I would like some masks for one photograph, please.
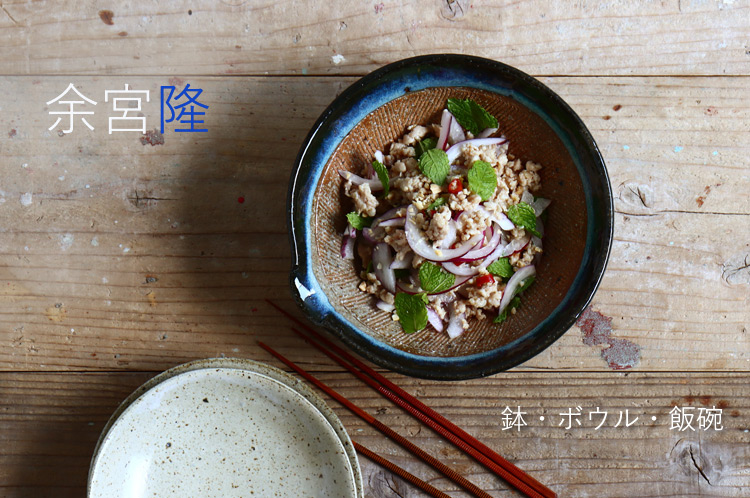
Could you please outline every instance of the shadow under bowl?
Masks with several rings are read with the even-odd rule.
[[[592,136],[575,112],[548,87],[517,69],[495,61],[463,55],[431,55],[402,60],[370,73],[343,92],[321,115],[303,144],[289,185],[290,236],[293,249],[292,294],[310,320],[330,331],[350,348],[376,364],[407,375],[431,379],[456,380],[486,376],[516,366],[544,350],[568,330],[589,303],[598,286],[607,263],[613,234],[613,201],[607,170]],[[524,293],[521,308],[500,326],[489,319],[471,322],[471,328],[453,340],[429,327],[417,333],[405,334],[397,322],[374,306],[375,297],[358,290],[360,265],[355,261],[340,258],[340,249],[350,201],[344,194],[339,168],[360,174],[375,152],[402,136],[408,125],[438,123],[447,98],[474,99],[498,119],[512,156],[541,164],[542,188],[538,195],[552,200],[544,227],[544,253],[537,267],[536,282]]]

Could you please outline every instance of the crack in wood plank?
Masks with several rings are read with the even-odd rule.
[[[702,467],[698,465],[698,464],[693,453],[693,449],[691,445],[689,448],[689,453],[693,464],[705,481],[710,485],[712,485],[710,481],[704,472]]]
[[[9,12],[3,5],[4,4],[0,3],[0,8],[8,17],[13,23],[16,26],[21,27],[22,25],[16,21],[12,15]]]

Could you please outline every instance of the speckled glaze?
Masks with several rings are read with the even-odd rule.
[[[357,457],[343,425],[324,401],[298,380],[277,369],[249,360],[227,359],[210,359],[193,362],[170,369],[141,386],[118,409],[105,427],[94,454],[89,475],[88,498],[129,498],[174,496],[217,497],[363,497],[363,490]]]
[[[613,235],[613,203],[608,173],[594,140],[578,116],[561,98],[536,79],[497,61],[462,55],[431,55],[402,60],[374,71],[345,90],[318,119],[302,147],[290,181],[289,202],[290,236],[294,253],[291,276],[292,294],[311,321],[326,328],[356,352],[379,365],[404,374],[431,379],[456,380],[490,375],[524,362],[549,346],[570,328],[594,295],[607,263]],[[352,204],[343,194],[343,181],[336,171],[343,168],[359,174],[375,153],[403,134],[407,125],[439,122],[441,110],[449,97],[475,99],[500,120],[500,131],[509,139],[511,155],[543,164],[541,196],[552,200],[545,225],[544,256],[537,268],[537,282],[524,293],[523,307],[500,327],[489,320],[473,322],[467,332],[453,341],[429,327],[415,334],[405,334],[386,312],[375,309],[373,298],[357,290],[359,281],[357,262],[340,258],[341,235],[346,225],[344,209]]]

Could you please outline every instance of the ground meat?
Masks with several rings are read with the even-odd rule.
[[[384,242],[390,245],[396,253],[395,259],[403,260],[408,253],[412,251],[406,238],[405,231],[402,229],[394,229],[389,226],[386,230],[386,235],[384,239]]]
[[[451,210],[460,212],[462,211],[471,210],[477,207],[481,201],[481,197],[475,194],[473,194],[466,188],[456,194],[450,194],[448,201],[448,205]]]
[[[517,269],[527,266],[533,263],[535,256],[543,252],[541,248],[538,247],[532,243],[528,243],[530,244],[522,251],[512,254],[509,258],[509,262]]]
[[[433,216],[429,223],[429,227],[425,234],[428,239],[436,243],[441,242],[447,236],[450,231],[449,226],[450,226],[449,222],[451,218],[451,212],[449,208],[443,205]]]
[[[429,130],[425,126],[417,125],[413,125],[408,128],[409,132],[401,138],[400,142],[406,145],[412,146],[423,139],[427,135]]]
[[[375,274],[376,273],[370,273],[363,271],[361,275],[361,281],[358,287],[361,291],[366,292],[370,294],[375,294],[379,293],[382,287]]]
[[[497,280],[494,282],[488,283],[480,287],[473,285],[467,286],[467,295],[468,305],[477,308],[498,308],[502,299],[504,286],[506,285]]]
[[[418,170],[418,164],[417,160],[411,157],[406,157],[408,158],[396,160],[390,171],[398,176],[405,176],[404,174],[408,172],[413,172]]]
[[[458,222],[458,238],[463,241],[467,241],[476,235],[483,233],[490,225],[492,221],[488,215],[488,213],[480,210],[475,210],[466,212],[459,217]]]
[[[355,209],[359,215],[370,217],[375,216],[378,203],[378,201],[372,193],[369,184],[365,183],[359,185],[355,185],[348,181],[345,184],[345,194],[353,200]]]
[[[440,190],[439,185],[437,192],[432,189],[432,183],[430,179],[423,175],[419,174],[402,178],[396,178],[392,183],[392,191],[395,197],[399,195],[408,203],[413,203],[417,209],[421,211],[434,202]]]
[[[519,172],[518,176],[520,185],[526,188],[528,191],[535,192],[541,187],[541,179],[537,171],[542,167],[537,164],[529,161],[527,161],[525,170]]]
[[[389,151],[389,155],[395,160],[402,159],[409,157],[415,157],[416,153],[414,147],[408,146],[399,142],[392,143]]]

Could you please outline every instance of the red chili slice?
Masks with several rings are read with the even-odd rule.
[[[477,287],[481,287],[488,284],[492,283],[496,282],[495,281],[494,277],[490,274],[486,274],[481,276],[477,277],[476,282]]]

